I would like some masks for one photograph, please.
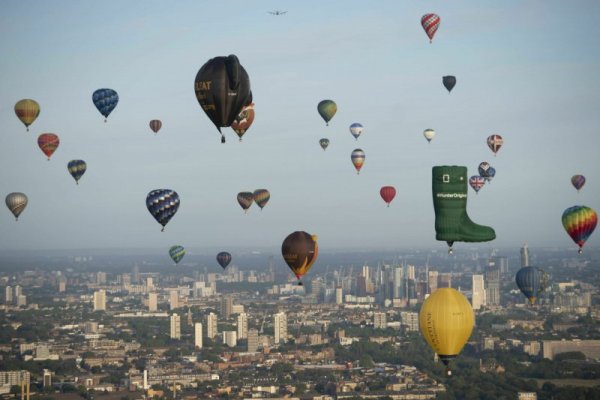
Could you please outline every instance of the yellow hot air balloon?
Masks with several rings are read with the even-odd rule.
[[[26,127],[29,132],[29,127],[35,120],[38,116],[40,112],[40,107],[38,103],[34,100],[30,99],[24,99],[16,102],[14,109],[17,116]]]
[[[470,337],[474,324],[474,315],[470,304],[464,295],[452,288],[439,288],[424,301],[419,314],[419,323],[421,332],[427,342],[447,367],[447,374],[452,375],[448,365],[449,361],[458,355]]]

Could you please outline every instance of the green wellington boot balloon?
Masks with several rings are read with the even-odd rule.
[[[472,242],[483,242],[495,239],[495,231],[490,227],[477,224],[471,221],[466,210],[468,188],[467,168],[462,166],[435,166],[432,170],[432,186],[435,220],[436,240],[447,241],[449,248],[449,254],[452,254],[452,246],[455,241]]]

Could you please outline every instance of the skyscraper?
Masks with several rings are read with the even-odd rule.
[[[491,306],[495,306],[500,305],[500,269],[498,264],[491,259],[485,271],[485,299],[486,305]]]
[[[343,304],[343,291],[342,287],[337,287],[336,290],[335,294],[336,298],[336,304],[340,305]]]
[[[472,277],[472,306],[473,310],[478,310],[486,304],[485,297],[484,275],[478,275],[474,274]]]
[[[139,266],[137,263],[133,265],[132,271],[132,282],[135,284],[139,284],[140,282],[140,271]]]
[[[100,290],[95,292],[94,291],[93,300],[93,310],[96,311],[105,311],[106,309],[106,294],[105,290]]]
[[[237,344],[237,335],[236,331],[224,331],[223,334],[223,343],[230,347],[235,347]]]
[[[248,321],[247,314],[245,313],[241,313],[238,315],[237,322],[237,338],[240,339],[246,339],[248,336]]]
[[[148,311],[151,312],[156,312],[157,310],[157,293],[155,292],[150,292],[148,295]]]
[[[529,251],[527,243],[526,242],[520,250],[521,258],[521,267],[525,267],[530,266],[530,262]]]
[[[287,318],[285,312],[281,312],[274,315],[274,338],[275,344],[279,344],[281,342],[285,343],[287,340]]]
[[[403,274],[403,270],[402,268],[398,266],[393,269],[393,298],[405,298],[404,292],[403,279],[404,275]]]
[[[438,271],[436,271],[430,270],[432,271],[428,271],[428,293],[432,293],[436,291],[438,287],[438,278],[439,274]]]
[[[64,293],[66,290],[66,284],[67,282],[65,278],[64,277],[60,277],[58,283],[58,289],[59,293]]]
[[[386,329],[387,327],[387,318],[386,313],[382,312],[375,312],[373,315],[374,324],[374,328],[377,329]]]
[[[258,349],[258,330],[256,329],[251,329],[249,330],[248,331],[248,347],[247,351],[250,352],[256,352]]]
[[[5,304],[9,304],[13,303],[13,288],[10,286],[6,286],[5,291]]]
[[[202,325],[202,324],[203,323],[195,323],[194,328],[194,343],[196,348],[198,349],[202,349],[203,347]]]
[[[214,338],[218,333],[218,325],[217,315],[211,312],[207,317],[207,337],[211,339],[215,339]]]
[[[232,297],[228,296],[224,296],[221,300],[221,316],[226,319],[230,318],[230,317],[232,313],[233,301]]]
[[[174,310],[178,308],[179,306],[179,294],[177,290],[172,290],[171,289],[169,298],[170,310]]]
[[[170,338],[176,340],[180,340],[181,338],[181,329],[180,316],[176,313],[174,313],[170,318]]]
[[[107,280],[107,277],[106,272],[105,272],[100,271],[96,273],[96,282],[98,285],[102,285],[106,284]]]

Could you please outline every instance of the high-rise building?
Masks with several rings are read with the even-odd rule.
[[[93,310],[96,311],[105,311],[106,309],[106,294],[105,290],[99,290],[95,292],[94,291],[93,300]]]
[[[436,271],[430,270],[432,271],[428,271],[428,293],[432,293],[436,291],[438,287],[438,278],[439,274],[438,271]]]
[[[207,317],[207,337],[211,339],[215,339],[214,338],[218,333],[218,325],[217,315],[211,312]]]
[[[13,288],[10,286],[6,286],[5,291],[5,304],[12,304],[14,300],[13,299]]]
[[[21,294],[22,295],[17,296],[17,300],[16,305],[19,307],[23,307],[27,305],[27,298],[25,295]]]
[[[275,344],[279,344],[281,342],[285,343],[287,340],[287,318],[285,312],[281,312],[274,315],[274,338]]]
[[[486,305],[486,301],[485,296],[486,294],[484,282],[484,276],[475,274],[472,277],[472,306],[473,310],[479,310],[481,307]]]
[[[170,309],[173,310],[179,308],[179,295],[178,290],[170,290],[170,294],[169,299]]]
[[[323,296],[325,291],[325,283],[322,278],[318,277],[320,278],[316,278],[311,281],[311,294],[316,298],[317,302],[321,302],[323,300]]]
[[[181,327],[180,316],[176,313],[174,313],[170,318],[170,338],[176,340],[180,340],[181,338]]]
[[[52,387],[52,373],[51,371],[47,369],[43,369],[43,388],[48,388]]]
[[[202,325],[202,324],[203,323],[195,323],[194,328],[194,338],[195,347],[198,349],[202,349],[203,347]]]
[[[237,335],[236,331],[224,331],[223,334],[223,343],[230,347],[235,347],[237,344]]]
[[[406,268],[406,272],[405,277],[406,275],[407,279],[415,281],[414,280],[416,279],[415,270],[415,266],[413,265],[408,265]]]
[[[335,292],[336,300],[336,304],[340,305],[343,304],[343,291],[342,287],[337,287]]]
[[[419,314],[416,312],[411,312],[403,311],[402,313],[401,311],[401,317],[402,325],[406,331],[412,331],[416,332],[419,331]]]
[[[146,290],[151,291],[149,290],[153,290],[154,287],[153,282],[153,278],[151,277],[147,277],[146,280]]]
[[[148,295],[148,311],[151,312],[156,312],[158,308],[158,302],[157,293],[155,292],[150,292]]]
[[[62,278],[63,279],[59,279],[58,284],[58,292],[60,293],[64,293],[66,290],[66,279]]]
[[[137,263],[133,265],[132,272],[132,282],[135,284],[139,284],[140,282],[140,269],[138,264]]]
[[[21,384],[25,384],[28,387],[30,384],[30,372],[23,370],[12,370],[8,371],[0,371],[0,386],[21,386]]]
[[[259,341],[258,334],[258,330],[256,329],[252,329],[248,330],[248,344],[247,342],[248,347],[247,351],[250,352],[256,352],[258,349],[258,339]]]
[[[491,306],[496,306],[500,305],[500,269],[498,264],[494,260],[490,260],[488,266],[485,271],[485,288],[486,298],[485,296],[486,305]]]
[[[370,280],[372,278],[371,275],[371,270],[369,266],[368,265],[364,265],[362,268],[361,276],[365,278],[366,280]]]
[[[14,288],[14,297],[17,298],[18,296],[23,294],[22,289],[23,288],[19,285],[16,285]]]
[[[400,267],[395,267],[393,270],[393,298],[405,298],[404,292],[403,279],[404,275],[403,274],[403,269]]]
[[[106,272],[105,272],[100,271],[96,273],[96,282],[98,285],[102,285],[106,284],[107,280],[107,277]]]
[[[240,339],[247,339],[248,335],[248,318],[246,313],[241,313],[238,315],[237,322],[237,338]]]
[[[221,316],[226,319],[229,319],[232,313],[233,301],[232,297],[228,296],[224,296],[221,300]]]
[[[452,286],[452,273],[440,273],[438,276],[438,288],[451,288]]]
[[[131,275],[129,274],[122,274],[121,277],[121,283],[123,288],[127,288],[131,286]]]
[[[382,312],[376,312],[373,314],[373,318],[374,328],[377,329],[386,329],[387,327],[387,317],[386,313]]]
[[[526,267],[530,266],[530,259],[528,245],[524,243],[523,248],[522,246],[520,250],[521,260],[521,267]]]

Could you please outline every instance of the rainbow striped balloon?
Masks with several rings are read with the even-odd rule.
[[[562,219],[562,223],[566,231],[572,239],[579,247],[579,252],[581,255],[584,244],[593,232],[597,224],[597,220],[598,220],[596,212],[591,208],[584,206],[575,206],[568,208],[563,212]]]

